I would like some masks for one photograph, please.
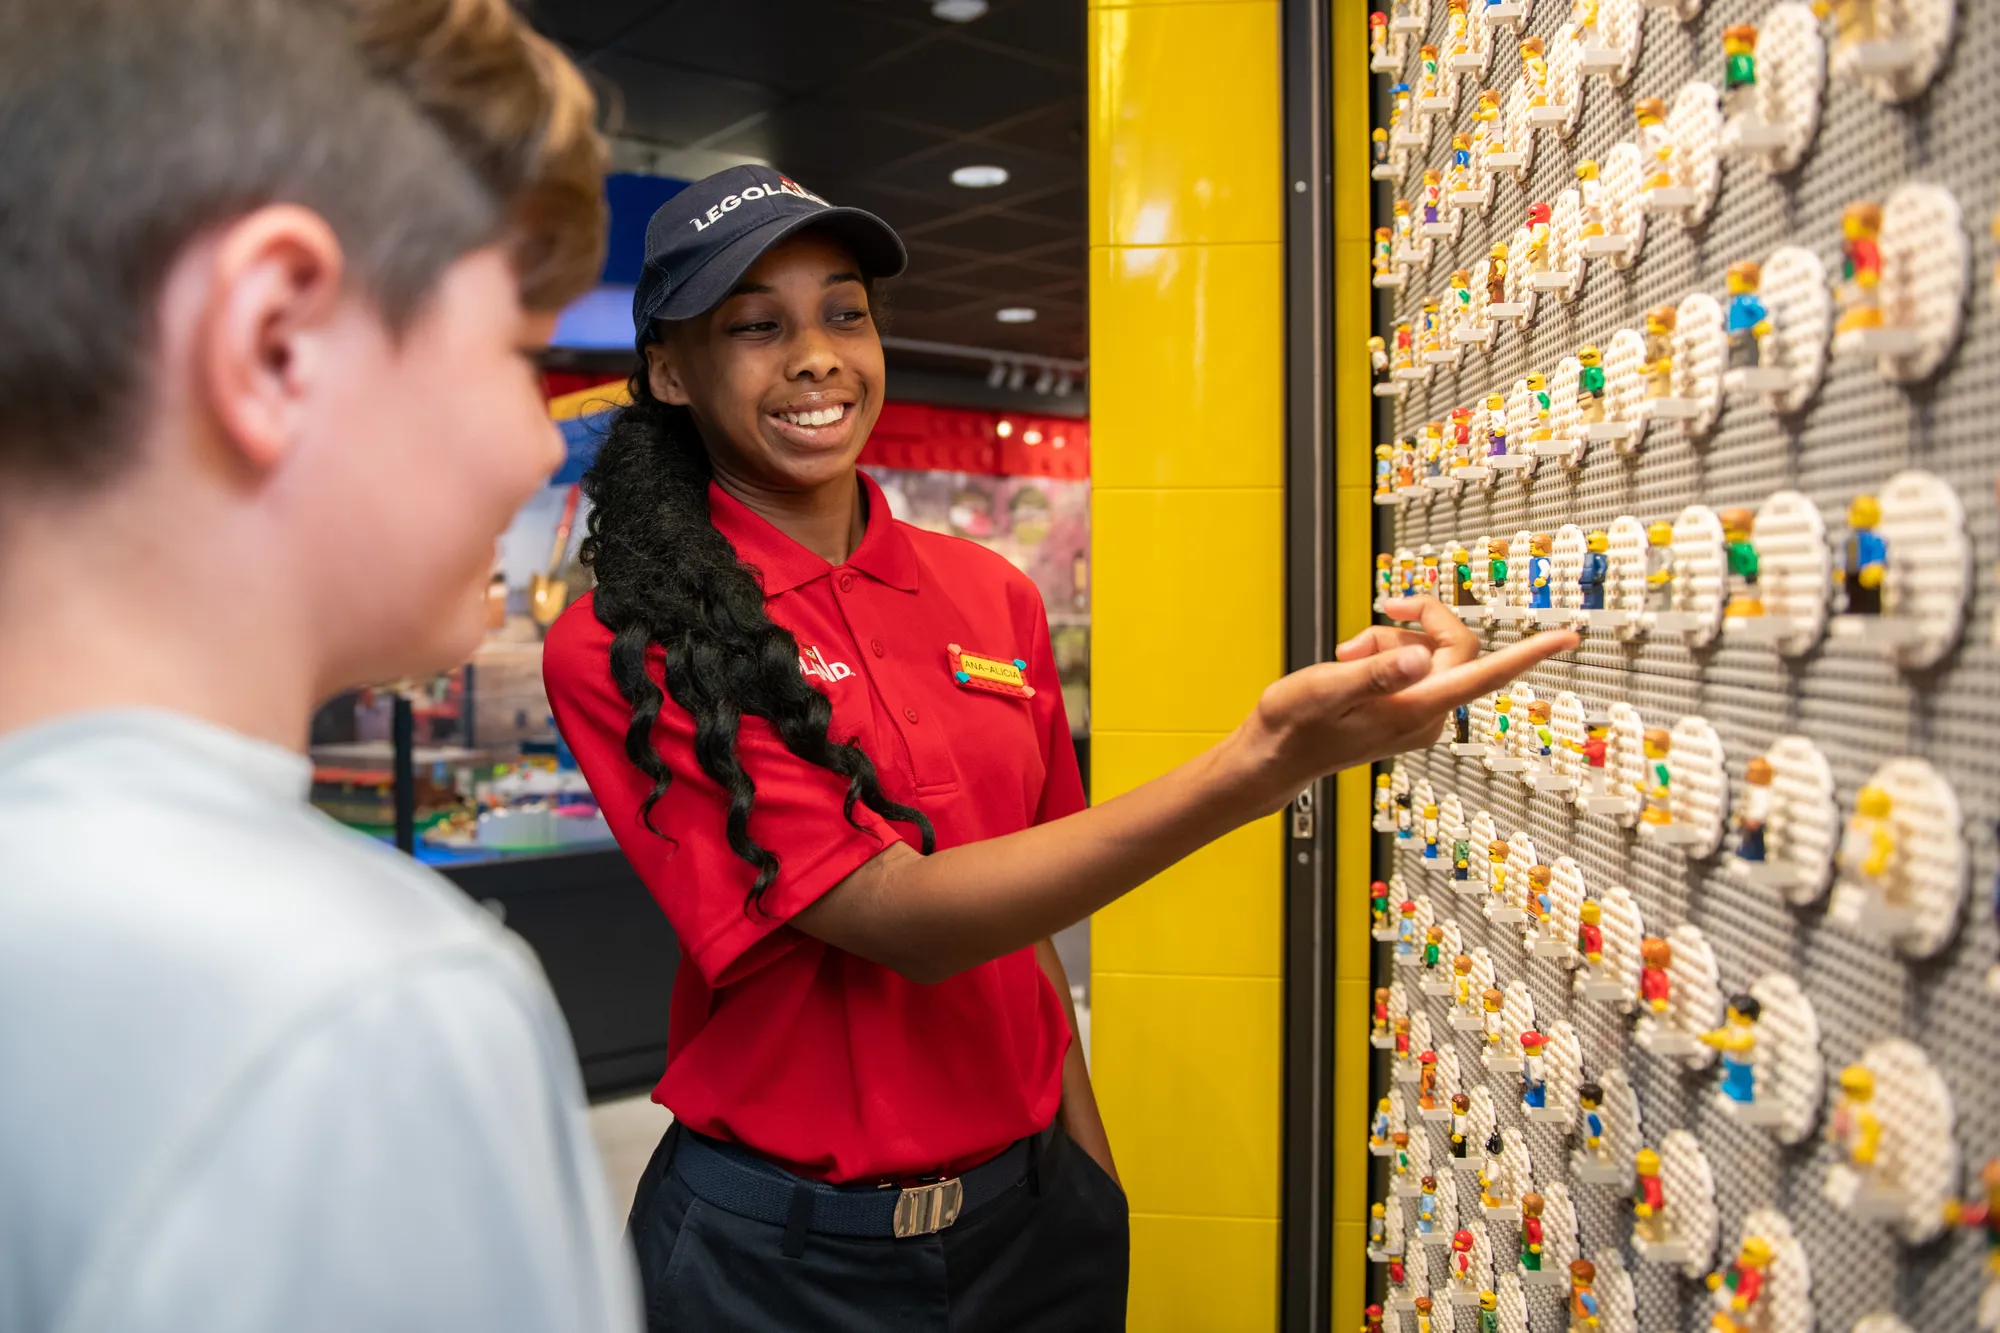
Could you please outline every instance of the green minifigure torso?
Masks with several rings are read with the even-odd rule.
[[[1601,365],[1584,368],[1579,373],[1579,389],[1583,392],[1594,396],[1601,395],[1605,388],[1605,374]]]
[[[1747,53],[1735,53],[1727,56],[1725,74],[1725,91],[1732,90],[1756,83],[1755,56]]]
[[[1759,574],[1759,560],[1755,546],[1748,540],[1728,542],[1727,557],[1729,571],[1737,576],[1755,582]]]
[[[1506,561],[1502,559],[1492,559],[1489,566],[1489,580],[1495,588],[1504,587],[1508,576],[1508,569]]]

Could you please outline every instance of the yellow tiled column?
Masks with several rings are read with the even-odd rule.
[[[1283,665],[1282,263],[1279,23],[1275,0],[1093,2],[1090,11],[1091,358],[1094,492],[1093,787],[1097,800],[1114,796],[1213,744],[1238,723]],[[1098,915],[1093,930],[1093,1054],[1096,1085],[1133,1212],[1131,1328],[1142,1333],[1272,1330],[1277,1322],[1280,1168],[1282,887],[1280,829],[1274,817],[1226,837]]]

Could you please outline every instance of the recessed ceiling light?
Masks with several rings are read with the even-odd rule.
[[[988,0],[934,0],[931,9],[934,17],[948,22],[963,23],[970,22],[984,16],[989,8]]]
[[[1012,422],[1003,418],[995,425],[996,434],[1003,439],[1011,436],[1013,432]]]
[[[980,189],[997,187],[1005,184],[1009,178],[1009,172],[1002,166],[986,164],[976,164],[958,167],[951,174],[951,179],[954,184],[963,188]]]
[[[1031,428],[1023,432],[1023,441],[1026,445],[1033,446],[1039,445],[1043,439],[1042,433],[1036,429]]]
[[[999,322],[1009,324],[1021,324],[1035,321],[1038,311],[1029,307],[1008,307],[997,310],[995,317]]]

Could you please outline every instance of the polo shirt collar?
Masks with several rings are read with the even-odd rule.
[[[834,566],[801,545],[711,482],[709,490],[710,515],[718,531],[728,540],[741,559],[759,571],[766,598],[790,591],[832,572]],[[891,513],[887,499],[876,482],[864,472],[856,472],[868,508],[864,538],[843,567],[860,572],[903,592],[916,592],[918,587],[918,563],[911,539]]]

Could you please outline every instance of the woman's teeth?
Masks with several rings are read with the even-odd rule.
[[[843,406],[833,406],[812,411],[802,412],[780,412],[775,414],[782,420],[795,425],[805,427],[814,427],[832,424],[842,419],[845,410]]]

